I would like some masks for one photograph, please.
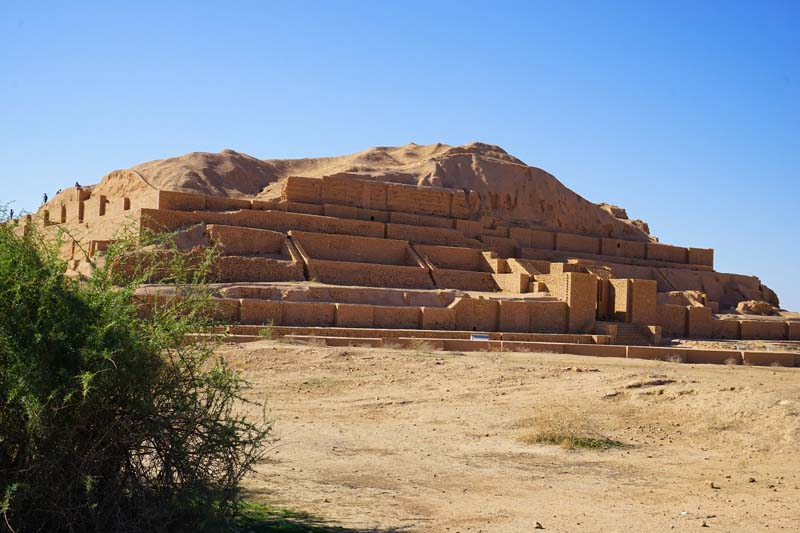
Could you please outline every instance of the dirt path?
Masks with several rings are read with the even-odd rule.
[[[797,530],[800,525],[800,369],[696,365],[542,354],[454,354],[350,348],[323,348],[263,342],[223,348],[223,353],[255,383],[254,397],[268,397],[279,443],[259,472],[246,482],[253,498],[306,511],[357,531],[531,532],[538,521],[547,531],[619,531],[706,530],[702,525],[721,531]],[[603,450],[565,449],[557,445],[528,443],[545,430],[576,431],[621,441],[624,446]]]

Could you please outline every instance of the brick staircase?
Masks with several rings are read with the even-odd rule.
[[[656,344],[652,334],[647,325],[638,324],[616,323],[617,329],[617,333],[613,343],[620,345],[632,345],[647,346]]]

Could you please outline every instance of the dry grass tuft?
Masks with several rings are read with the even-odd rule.
[[[597,422],[589,413],[564,404],[550,404],[539,408],[534,416],[519,421],[515,426],[521,428],[525,428],[530,430],[520,437],[521,441],[528,444],[545,444],[558,445],[566,449],[606,449],[623,446],[621,442],[610,438],[599,431]]]

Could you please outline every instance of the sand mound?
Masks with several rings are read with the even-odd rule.
[[[109,180],[115,182],[114,189],[119,189],[121,176],[136,176],[140,187],[142,181],[156,189],[198,193],[238,198],[277,199],[286,177],[293,176],[320,178],[327,175],[343,174],[361,178],[397,183],[477,191],[481,199],[481,214],[494,216],[513,224],[586,234],[646,241],[651,239],[644,225],[620,216],[625,211],[620,208],[612,210],[588,201],[566,187],[552,175],[538,168],[527,165],[498,146],[476,143],[455,147],[442,144],[418,145],[413,143],[399,147],[376,147],[345,156],[279,160],[262,160],[230,150],[214,153],[195,152],[172,158],[144,163],[125,171],[116,171],[105,178],[98,188],[110,188]]]

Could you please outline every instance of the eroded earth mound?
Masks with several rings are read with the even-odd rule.
[[[191,192],[224,197],[272,200],[279,198],[283,184],[289,176],[320,178],[324,176],[341,175],[393,183],[476,191],[480,197],[481,213],[494,215],[510,222],[517,221],[557,230],[646,241],[651,240],[640,221],[629,221],[623,208],[613,212],[586,200],[566,187],[552,175],[538,168],[527,165],[498,146],[476,143],[455,147],[442,144],[418,145],[412,143],[402,147],[375,147],[354,154],[331,157],[278,160],[262,160],[230,150],[214,153],[195,152],[172,158],[144,163],[128,169],[155,188],[170,191]],[[105,188],[108,175],[99,188]]]

